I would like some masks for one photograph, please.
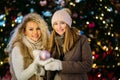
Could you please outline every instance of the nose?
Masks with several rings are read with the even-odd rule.
[[[37,30],[33,30],[35,31],[32,33],[37,34],[38,33]]]
[[[61,24],[58,24],[58,29],[62,28],[61,27]]]

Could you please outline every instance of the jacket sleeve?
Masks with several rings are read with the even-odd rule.
[[[76,46],[81,48],[78,49],[78,53],[76,54],[81,54],[77,56],[78,55],[75,55],[77,58],[79,60],[70,60],[62,61],[62,71],[60,72],[65,73],[85,73],[90,71],[92,67],[93,60],[92,59],[91,49],[87,39],[87,37],[83,36],[82,36],[80,40],[79,44],[77,43],[78,46]],[[72,53],[73,55],[73,57],[75,53]],[[79,56],[81,57],[78,57]]]
[[[36,73],[36,68],[34,63],[31,64],[27,67],[29,68],[24,69],[23,64],[24,64],[22,54],[21,56],[20,48],[16,46],[15,46],[12,51],[12,59],[13,69],[15,73],[17,80],[27,80]]]

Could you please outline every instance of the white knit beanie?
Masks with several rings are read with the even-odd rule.
[[[52,27],[53,25],[56,21],[62,21],[68,24],[69,26],[70,27],[71,27],[72,21],[71,15],[71,11],[67,8],[63,8],[63,9],[57,11],[53,14],[51,22],[52,22]]]

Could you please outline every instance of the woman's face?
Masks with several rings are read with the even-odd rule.
[[[53,29],[56,30],[54,31],[60,35],[63,35],[65,33],[67,24],[65,22],[61,21],[56,21],[53,25]]]
[[[39,40],[41,36],[41,32],[39,27],[37,23],[33,21],[29,21],[31,22],[27,22],[25,30],[25,35],[31,39],[31,40],[35,41],[35,42]]]

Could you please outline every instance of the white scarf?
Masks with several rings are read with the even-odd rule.
[[[37,41],[36,42],[30,39],[29,37],[25,36],[24,35],[23,40],[24,44],[30,49],[32,50],[36,49],[43,50],[44,48],[43,44],[42,43],[42,39],[41,38]]]

